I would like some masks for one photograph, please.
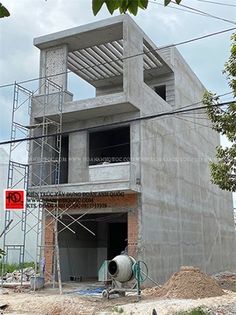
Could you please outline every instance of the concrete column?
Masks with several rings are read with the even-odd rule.
[[[50,281],[51,279],[52,274],[53,270],[52,271],[53,265],[53,260],[54,240],[54,226],[55,222],[52,216],[46,216],[45,219],[44,241],[45,249],[44,248],[45,265],[45,281]]]
[[[49,78],[50,80],[58,85],[64,89],[62,90],[67,90],[67,73],[65,73],[67,70],[67,45],[62,45],[58,46],[43,50],[41,50],[40,55],[40,77],[44,78],[45,76]],[[44,94],[45,89],[42,85],[45,79],[41,79],[40,82],[40,94]],[[59,91],[55,88],[51,87],[50,92],[57,92]],[[60,73],[64,73],[60,75],[56,75]]]
[[[77,133],[73,133],[69,135],[69,158],[68,183],[75,183],[84,182],[88,181],[89,174],[88,173],[88,137],[87,132],[79,132]]]
[[[138,55],[140,56],[129,58],[124,60],[123,65],[123,87],[124,91],[129,95],[127,96],[139,97],[139,93],[143,80],[143,55]],[[123,40],[124,58],[138,54],[143,53],[143,38],[142,34],[136,24],[135,24],[129,19],[124,19],[123,28]]]
[[[135,178],[135,183],[138,182],[140,182],[141,179],[140,164],[140,122],[133,122],[130,126],[130,135],[131,155],[131,162],[132,166],[131,167],[131,171],[135,172],[135,174],[131,174],[132,178]]]
[[[130,256],[137,257],[138,243],[138,232],[139,228],[138,221],[138,211],[136,210],[130,210],[128,213],[128,253]]]

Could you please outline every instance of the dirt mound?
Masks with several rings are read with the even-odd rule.
[[[156,287],[149,289],[144,290],[144,295],[159,297],[175,298],[186,299],[195,299],[202,298],[219,296],[224,294],[223,290],[220,287],[215,280],[206,274],[201,272],[199,268],[188,266],[182,266],[179,272],[173,274],[169,280],[160,288]]]

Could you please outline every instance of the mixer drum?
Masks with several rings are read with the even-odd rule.
[[[116,280],[122,283],[132,280],[134,276],[132,268],[133,264],[136,262],[134,258],[130,256],[126,255],[119,255],[114,258],[108,263],[108,271],[111,277]]]

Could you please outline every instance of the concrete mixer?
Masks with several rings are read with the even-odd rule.
[[[142,261],[136,261],[133,257],[126,255],[119,255],[114,258],[108,262],[107,269],[109,275],[112,281],[111,286],[102,292],[102,296],[109,299],[111,294],[118,294],[124,297],[126,292],[136,292],[139,299],[141,295],[140,283],[146,280],[148,276],[148,269],[146,264]]]

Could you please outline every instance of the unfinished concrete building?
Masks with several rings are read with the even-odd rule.
[[[164,281],[182,265],[198,266],[208,273],[229,269],[236,266],[235,255],[235,235],[231,194],[220,190],[210,182],[208,161],[215,156],[215,146],[219,144],[219,136],[210,128],[208,120],[198,120],[200,114],[174,115],[142,120],[138,118],[170,111],[201,101],[205,88],[175,47],[159,49],[127,14],[37,38],[33,44],[40,49],[40,77],[47,76],[51,84],[46,88],[42,77],[39,94],[33,97],[31,117],[33,124],[44,124],[45,128],[37,127],[33,134],[38,135],[60,131],[74,131],[61,137],[61,152],[59,178],[57,183],[52,169],[55,137],[43,138],[48,146],[41,157],[45,158],[41,170],[36,162],[31,169],[31,190],[39,193],[50,192],[60,195],[57,199],[53,197],[47,199],[56,201],[59,205],[60,219],[58,223],[61,272],[63,281],[70,280],[71,276],[86,279],[96,279],[102,263],[127,249],[129,254],[147,263],[150,275],[155,280]],[[73,100],[73,95],[67,88],[68,69],[96,88],[96,96],[85,100]],[[51,216],[44,212],[43,254],[46,260],[46,273],[52,274],[53,256],[51,247],[54,242],[53,230],[50,226]],[[35,140],[31,147],[33,161],[40,161],[40,151]],[[68,224],[73,232],[67,229]]]

